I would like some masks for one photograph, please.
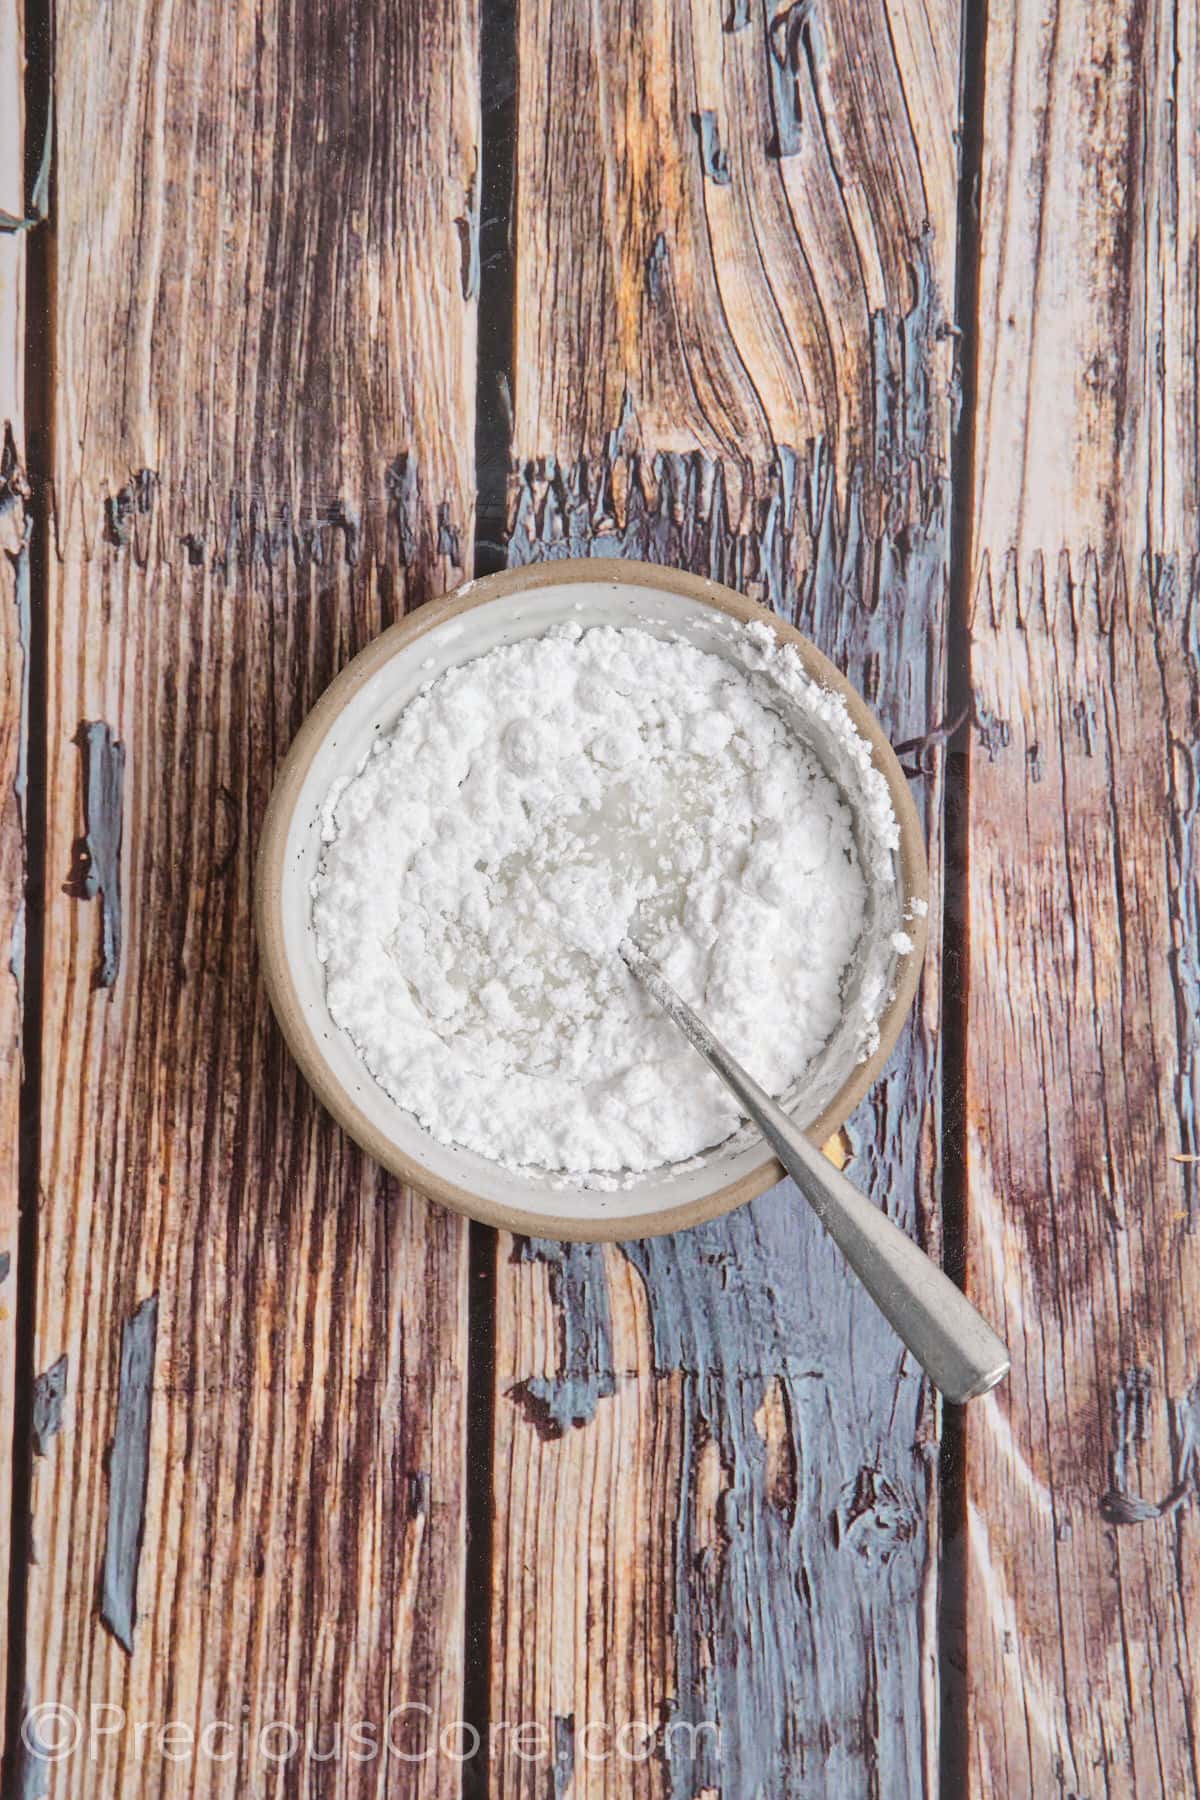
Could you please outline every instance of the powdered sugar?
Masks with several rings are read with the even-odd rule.
[[[769,1091],[781,1094],[799,1079],[844,1018],[844,976],[859,946],[874,884],[893,881],[897,829],[887,788],[839,698],[817,687],[766,626],[736,627],[736,655],[714,654],[637,629],[565,625],[447,671],[414,700],[357,774],[330,793],[312,915],[330,1011],[381,1086],[435,1136],[506,1164],[595,1178],[681,1162],[728,1138],[740,1122],[725,1090],[614,955],[622,936],[631,933]],[[787,705],[800,708],[835,745],[855,807],[785,720]],[[873,964],[857,982],[862,1051],[870,1049],[887,973]]]

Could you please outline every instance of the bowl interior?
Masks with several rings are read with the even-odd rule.
[[[273,997],[302,1065],[327,1104],[376,1156],[440,1198],[487,1219],[556,1234],[617,1235],[632,1220],[640,1232],[679,1222],[679,1209],[722,1210],[717,1197],[738,1186],[726,1205],[766,1186],[775,1170],[758,1134],[746,1130],[683,1167],[638,1176],[629,1187],[581,1188],[553,1175],[506,1170],[470,1151],[439,1143],[377,1085],[326,1008],[323,972],[310,924],[310,886],[321,856],[322,809],[334,781],[352,775],[412,698],[445,669],[569,620],[581,625],[631,625],[736,659],[737,620],[702,597],[629,579],[551,580],[543,569],[540,586],[512,588],[505,577],[484,604],[419,613],[372,646],[337,682],[307,722],[280,781],[285,814],[267,830],[283,834],[276,892],[268,876],[262,900],[266,956]],[[897,962],[890,935],[903,926],[908,899],[923,896],[923,866],[906,869],[897,855],[893,884],[875,887],[861,954],[848,975],[844,1023],[786,1105],[805,1124],[832,1130],[857,1100],[862,1084],[861,1035],[854,1016],[866,988],[896,986]],[[835,780],[842,781],[845,760],[804,714],[797,718],[792,719]],[[283,973],[270,967],[272,930],[282,948]],[[804,645],[811,674],[828,668]]]

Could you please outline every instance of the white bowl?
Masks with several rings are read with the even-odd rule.
[[[895,755],[866,704],[816,648],[781,619],[715,583],[657,566],[598,560],[549,563],[468,584],[446,600],[427,605],[381,635],[334,681],[303,724],[280,772],[263,828],[256,874],[256,921],[268,991],[287,1040],[309,1082],[334,1116],[374,1157],[421,1191],[470,1216],[511,1230],[558,1238],[629,1238],[669,1231],[716,1216],[757,1195],[780,1178],[781,1170],[758,1136],[745,1130],[684,1168],[642,1175],[611,1191],[575,1186],[556,1176],[508,1170],[470,1151],[438,1142],[376,1084],[326,1007],[324,975],[311,927],[311,884],[321,857],[321,809],[335,781],[352,774],[418,691],[445,669],[569,619],[581,625],[637,626],[660,636],[681,636],[706,650],[733,655],[730,621],[760,620],[797,649],[810,676],[842,696],[889,787],[901,832],[893,886],[877,900],[866,931],[891,996],[878,1018],[879,1043],[864,1061],[853,1015],[855,976],[849,978],[846,1020],[788,1105],[820,1143],[844,1121],[883,1067],[915,992],[925,943],[926,862],[919,820]],[[837,780],[830,751],[805,723],[805,737]],[[902,956],[891,950],[891,934],[902,928],[914,946]]]

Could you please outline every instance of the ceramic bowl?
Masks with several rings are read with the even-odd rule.
[[[716,583],[661,567],[595,559],[552,563],[479,580],[403,619],[368,646],[329,687],[300,729],[280,772],[263,828],[256,874],[256,921],[267,987],[286,1040],[310,1084],[333,1116],[378,1161],[434,1200],[489,1224],[539,1236],[596,1240],[636,1237],[676,1230],[722,1214],[758,1195],[781,1177],[779,1166],[756,1135],[745,1130],[682,1169],[651,1172],[614,1191],[567,1185],[559,1178],[505,1169],[470,1151],[441,1144],[377,1085],[326,1008],[323,975],[311,928],[310,886],[321,854],[321,808],[335,780],[354,773],[379,734],[388,732],[409,700],[441,671],[569,619],[581,625],[638,626],[662,636],[681,636],[706,649],[730,655],[730,621],[761,621],[798,652],[810,677],[841,694],[889,787],[900,830],[894,889],[886,892],[868,929],[886,950],[887,1003],[879,1017],[879,1044],[866,1059],[847,1022],[796,1093],[783,1101],[819,1143],[842,1124],[882,1070],[915,995],[924,948],[927,869],[920,821],[895,755],[868,706],[824,656],[786,622]],[[891,933],[903,929],[913,945],[904,955],[891,949]]]

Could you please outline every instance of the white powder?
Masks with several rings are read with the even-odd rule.
[[[357,774],[330,794],[312,914],[331,1012],[377,1081],[433,1135],[502,1163],[585,1177],[676,1164],[727,1138],[740,1122],[727,1091],[638,985],[614,951],[630,933],[768,1091],[783,1094],[822,1049],[843,1016],[842,979],[861,937],[871,881],[893,876],[897,830],[886,786],[838,698],[817,687],[765,626],[735,627],[738,661],[640,630],[568,625],[448,670],[412,701]],[[802,705],[833,736],[854,786],[860,833],[838,788],[776,710],[782,698]],[[864,988],[861,1040],[869,1050],[884,979],[878,972]]]

